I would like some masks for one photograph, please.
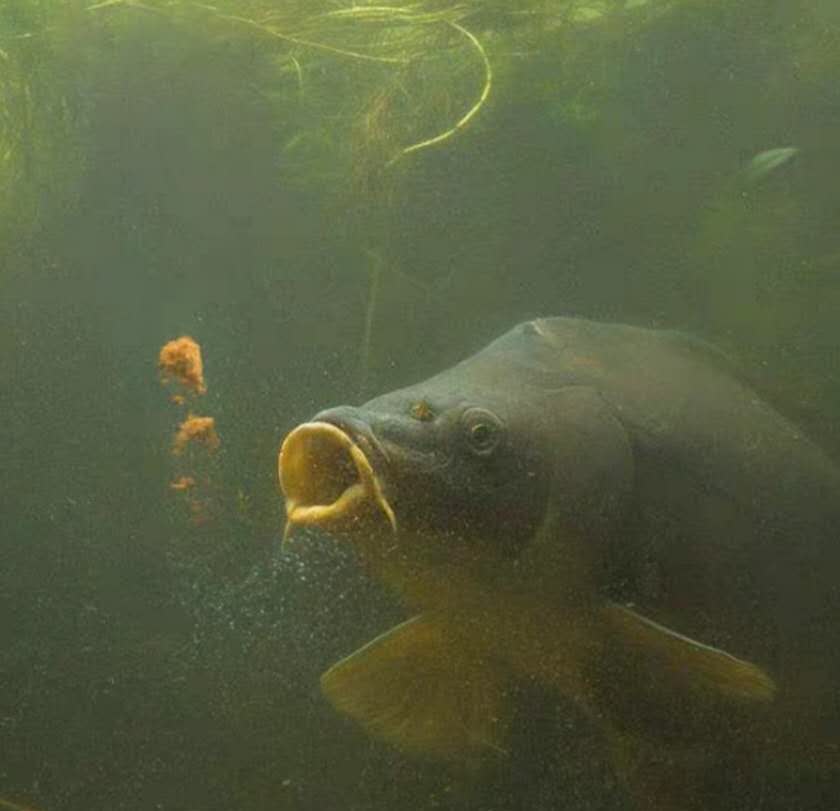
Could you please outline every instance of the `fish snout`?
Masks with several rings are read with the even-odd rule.
[[[279,481],[286,501],[287,522],[285,537],[297,526],[318,526],[328,530],[352,530],[365,520],[377,515],[386,519],[392,531],[396,532],[395,514],[384,494],[380,477],[384,456],[381,448],[365,420],[360,417],[356,409],[340,407],[321,412],[310,421],[295,428],[283,441],[278,458]]]

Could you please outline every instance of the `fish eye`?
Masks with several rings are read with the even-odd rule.
[[[471,408],[463,413],[462,422],[470,450],[477,455],[486,456],[493,452],[499,444],[502,433],[502,425],[499,419],[489,411],[477,408]]]

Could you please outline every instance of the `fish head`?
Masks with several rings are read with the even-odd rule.
[[[322,411],[287,435],[279,454],[279,478],[286,501],[287,537],[299,526],[315,526],[349,540],[368,562],[386,556],[406,562],[402,572],[435,571],[440,581],[455,571],[499,580],[526,569],[553,585],[557,570],[571,570],[571,539],[594,550],[595,556],[621,516],[632,476],[631,452],[626,434],[597,388],[581,378],[581,363],[569,367],[546,326],[527,324],[511,331],[478,353],[423,382],[382,395],[358,407],[342,406]],[[591,376],[591,363],[582,367]]]
[[[323,411],[287,435],[279,455],[280,482],[285,495],[289,532],[297,526],[316,525],[336,535],[353,536],[353,540],[383,538],[388,546],[410,544],[436,559],[468,551],[510,558],[535,531],[544,512],[547,493],[546,459],[541,456],[539,443],[510,411],[476,397],[442,393],[422,384],[378,397],[361,407],[342,406]]]

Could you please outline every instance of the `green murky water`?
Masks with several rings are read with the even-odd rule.
[[[270,809],[536,811],[628,808],[594,731],[570,708],[535,695],[504,762],[478,774],[413,760],[369,739],[329,709],[316,689],[320,671],[403,615],[391,598],[361,575],[347,551],[314,536],[300,553],[279,554],[284,512],[276,481],[277,446],[287,431],[323,406],[355,401],[424,377],[465,356],[517,321],[537,315],[568,314],[692,331],[740,359],[758,385],[830,453],[840,457],[840,183],[840,6],[834,1],[614,0],[437,0],[389,5],[311,0],[225,0],[213,6],[179,0],[3,0],[0,4],[0,691],[0,799],[43,811]],[[202,345],[207,389],[189,408],[214,419],[221,447],[172,456],[172,437],[188,410],[171,402],[156,370],[159,347],[185,333]],[[756,808],[833,808],[813,795],[812,778],[793,773],[753,802]],[[186,474],[198,483],[186,493],[169,485]]]

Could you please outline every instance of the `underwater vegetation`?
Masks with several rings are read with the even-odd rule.
[[[614,22],[616,16],[633,25],[664,12],[675,3],[640,0],[628,3],[569,0],[535,0],[514,4],[486,0],[397,3],[334,3],[321,0],[283,0],[261,3],[234,0],[213,4],[175,0],[103,0],[98,3],[14,0],[4,7],[1,56],[5,64],[2,98],[4,161],[24,165],[31,144],[32,110],[48,108],[51,97],[75,113],[82,104],[64,89],[36,79],[58,78],[69,49],[67,34],[118,38],[134,26],[141,28],[151,19],[235,47],[248,47],[267,57],[271,72],[253,77],[263,83],[260,89],[288,108],[301,101],[307,109],[303,124],[279,149],[304,155],[320,146],[352,155],[370,173],[393,165],[403,157],[450,141],[473,122],[494,91],[494,67],[549,46],[560,30]]]
[[[303,184],[325,200],[337,194],[342,205],[351,204],[367,236],[363,264],[367,296],[359,354],[359,389],[365,391],[371,366],[372,340],[383,273],[398,285],[410,283],[389,240],[392,201],[410,193],[402,184],[420,156],[433,150],[460,148],[457,142],[468,130],[492,127],[491,111],[517,95],[522,64],[549,58],[561,70],[576,57],[567,39],[596,28],[608,39],[631,35],[680,4],[663,0],[608,2],[604,0],[531,0],[513,5],[497,0],[337,3],[320,0],[280,0],[266,3],[234,0],[212,4],[179,0],[37,0],[13,0],[0,11],[0,191],[5,201],[3,221],[14,239],[43,219],[45,210],[64,211],[79,191],[88,162],[97,159],[84,149],[106,111],[101,108],[102,95],[118,91],[108,83],[142,40],[150,52],[152,73],[180,70],[182,58],[169,49],[187,46],[228,60],[233,53],[243,60],[240,92],[252,94],[273,111],[272,137],[279,182]],[[591,77],[567,99],[546,99],[548,108],[577,123],[593,122],[601,100],[587,95]],[[427,297],[429,289],[414,279],[418,294]],[[144,92],[127,84],[124,93]]]
[[[208,87],[218,80],[213,71],[229,65],[228,87],[219,86],[220,99],[234,92],[260,113],[278,184],[295,185],[335,209],[361,243],[356,281],[367,291],[364,311],[358,318],[359,390],[368,390],[382,327],[378,313],[390,305],[389,291],[413,290],[414,306],[436,302],[455,281],[445,269],[431,280],[406,265],[405,240],[423,231],[424,212],[402,211],[413,199],[428,208],[424,188],[438,182],[437,169],[459,154],[460,166],[498,172],[498,194],[507,186],[517,142],[527,151],[545,138],[555,138],[557,183],[572,183],[585,159],[602,186],[619,173],[625,197],[647,195],[680,168],[691,192],[678,204],[668,193],[637,207],[639,217],[685,215],[704,245],[661,246],[669,253],[720,249],[720,228],[735,227],[741,243],[763,227],[750,200],[774,190],[752,189],[747,201],[756,225],[739,223],[739,200],[724,199],[729,182],[754,156],[782,148],[800,150],[798,176],[832,158],[832,119],[805,143],[792,121],[810,105],[830,115],[832,92],[827,78],[837,67],[837,20],[830,3],[729,3],[692,0],[481,0],[386,3],[313,0],[190,2],[186,0],[10,0],[0,11],[0,191],[6,246],[49,216],[72,209],[100,155],[92,147],[111,115],[109,96],[122,92],[140,108],[149,87],[169,76],[179,83],[191,72]],[[230,98],[231,119],[212,129],[208,142],[222,152],[247,148],[225,129],[240,125]],[[663,66],[687,67],[704,59],[695,42],[712,49],[711,72],[668,82]],[[711,275],[698,282],[711,310],[729,304]],[[660,102],[670,105],[666,122],[652,112]],[[452,185],[450,207],[469,190]],[[397,217],[404,233],[402,246],[393,243]],[[132,78],[121,71],[145,53]],[[787,81],[796,81],[796,99],[791,99]],[[558,203],[571,206],[572,193]]]
[[[648,0],[641,2],[561,0],[382,3],[276,2],[272,3],[109,0],[100,3],[14,0],[0,10],[0,181],[7,245],[51,212],[71,209],[100,156],[91,148],[111,114],[108,97],[123,91],[140,110],[153,83],[191,75],[217,90],[231,117],[214,121],[208,143],[229,161],[247,147],[232,134],[241,125],[244,137],[259,137],[232,110],[251,115],[269,144],[276,183],[296,187],[332,207],[361,243],[355,281],[367,291],[364,312],[357,317],[360,389],[368,388],[383,325],[377,314],[390,305],[391,294],[413,298],[412,306],[434,306],[458,283],[444,267],[431,279],[405,261],[406,240],[424,232],[431,185],[441,188],[439,171],[459,181],[445,191],[456,218],[476,186],[472,166],[499,196],[517,179],[523,191],[531,181],[527,166],[516,170],[516,155],[547,148],[554,157],[545,181],[555,181],[558,216],[573,217],[620,184],[616,205],[633,198],[640,228],[656,228],[656,219],[682,218],[670,243],[658,245],[663,264],[690,253],[700,258],[696,267],[673,272],[694,280],[713,318],[729,309],[728,278],[718,283],[705,258],[716,251],[715,266],[735,267],[746,288],[738,306],[770,287],[798,284],[802,270],[747,273],[737,247],[729,254],[725,243],[764,240],[756,251],[774,253],[790,231],[773,220],[816,222],[829,211],[812,188],[798,211],[779,211],[773,199],[797,181],[803,186],[836,156],[833,75],[839,66],[836,10],[827,2],[781,4]],[[743,194],[728,194],[753,158],[779,148],[797,148],[798,157]],[[807,275],[819,274],[838,246],[816,245]],[[596,182],[583,196],[573,193],[582,172]],[[755,311],[756,342],[765,342],[764,314]],[[621,238],[599,212],[606,244]],[[810,114],[821,125],[801,132]],[[228,84],[214,72],[228,66]],[[393,244],[398,219],[403,243]],[[732,329],[731,315],[715,331]]]

